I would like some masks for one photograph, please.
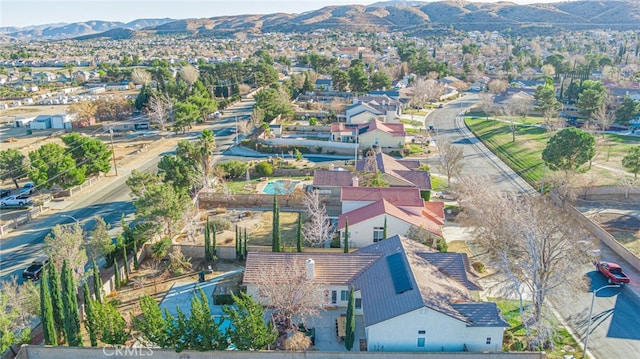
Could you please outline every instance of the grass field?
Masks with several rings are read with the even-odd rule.
[[[529,183],[535,187],[539,187],[543,174],[543,163],[541,155],[547,143],[549,136],[544,128],[519,125],[516,131],[514,143],[509,124],[505,122],[489,120],[482,118],[465,118],[465,122],[474,134],[494,153]],[[607,168],[622,169],[621,162],[630,147],[640,144],[640,137],[628,136],[613,134],[596,134],[596,155],[593,161],[595,165],[582,176],[593,185],[618,185],[620,175]],[[526,120],[534,122],[535,118]],[[600,165],[608,167],[603,169]]]
[[[260,225],[249,233],[249,243],[253,245],[271,245],[272,241],[272,230],[273,212],[269,211],[270,212],[262,212],[261,215]],[[281,241],[283,248],[296,246],[297,223],[299,214],[296,212],[280,212]]]

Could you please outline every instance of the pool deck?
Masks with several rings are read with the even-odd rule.
[[[265,188],[269,183],[276,182],[290,181],[295,182],[294,191],[299,188],[304,184],[311,181],[287,179],[278,178],[272,179],[271,180],[267,178],[266,180],[261,182],[256,185],[256,191],[261,194],[275,194],[273,193],[264,192]]]

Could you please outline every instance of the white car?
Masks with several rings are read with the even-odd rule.
[[[31,198],[21,198],[21,196],[12,195],[14,196],[5,197],[0,203],[1,206],[22,206],[31,205],[33,202]]]

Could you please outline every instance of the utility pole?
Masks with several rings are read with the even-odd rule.
[[[113,130],[110,126],[109,130],[110,136],[110,140],[112,152],[113,165],[114,165],[115,172],[115,176],[118,176],[118,171],[117,166],[115,153],[113,139]]]

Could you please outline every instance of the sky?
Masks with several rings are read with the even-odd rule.
[[[98,20],[128,22],[139,18],[171,18],[175,19],[198,18],[203,18],[227,15],[254,14],[266,14],[279,12],[296,13],[319,9],[328,5],[371,4],[379,0],[0,0],[0,27],[14,26],[21,27],[33,25],[80,22],[91,20]],[[522,4],[558,2],[563,0],[511,0],[512,2]],[[499,0],[467,0],[471,2],[495,2]]]

